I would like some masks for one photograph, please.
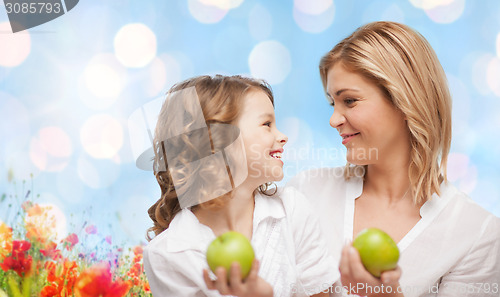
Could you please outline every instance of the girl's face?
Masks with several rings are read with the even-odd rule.
[[[288,140],[286,136],[277,129],[275,119],[274,109],[269,97],[262,91],[252,90],[243,99],[244,105],[236,124],[239,128],[243,139],[246,153],[248,169],[248,179],[255,180],[258,185],[273,181],[280,181],[283,177],[283,164],[281,157],[283,151],[283,147]]]
[[[349,71],[340,63],[336,63],[329,70],[327,74],[327,94],[334,107],[334,111],[330,119],[330,125],[337,129],[342,139],[342,144],[347,147],[347,162],[358,165],[366,165],[389,161],[396,156],[400,156],[405,150],[409,152],[410,135],[405,120],[404,114],[395,107],[384,94],[380,88],[359,74]]]

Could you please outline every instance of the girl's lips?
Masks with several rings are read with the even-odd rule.
[[[342,144],[346,144],[353,138],[359,134],[360,134],[359,131],[358,133],[350,134],[342,135]]]

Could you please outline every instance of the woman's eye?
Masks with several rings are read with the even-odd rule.
[[[270,127],[271,126],[271,122],[269,121],[265,123],[264,124],[264,125]]]
[[[344,98],[344,102],[346,105],[350,105],[356,102],[358,100],[351,98],[346,98],[345,100]]]

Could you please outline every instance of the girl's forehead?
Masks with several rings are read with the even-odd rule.
[[[269,98],[266,93],[261,91],[259,92],[254,92],[248,93],[242,101],[242,105],[244,105],[240,107],[240,118],[246,118],[250,119],[251,118],[255,119],[264,117],[265,116],[274,118],[274,106]]]

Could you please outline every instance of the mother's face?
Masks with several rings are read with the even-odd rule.
[[[340,63],[336,63],[329,70],[327,74],[327,92],[330,101],[334,107],[334,111],[330,119],[330,125],[337,129],[342,138],[342,144],[347,147],[347,162],[358,165],[367,165],[394,161],[394,158],[408,157],[410,148],[409,133],[405,120],[404,114],[392,104],[379,87],[359,74],[348,70]]]

